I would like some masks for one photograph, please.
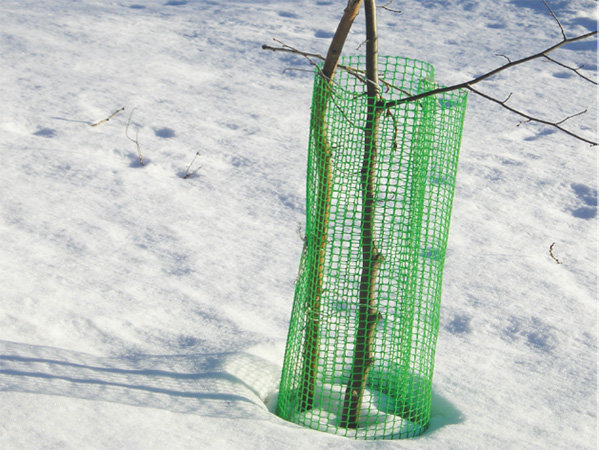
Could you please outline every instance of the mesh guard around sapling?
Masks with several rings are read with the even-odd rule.
[[[313,429],[359,439],[394,439],[415,436],[426,430],[430,420],[435,347],[438,333],[442,278],[466,100],[465,91],[448,92],[387,108],[384,103],[434,89],[434,67],[421,61],[396,57],[379,57],[381,97],[375,100],[379,103],[376,144],[365,139],[369,103],[364,82],[364,57],[347,57],[342,60],[333,81],[329,84],[316,69],[311,115],[306,194],[307,213],[305,239],[290,324],[276,412],[281,418]],[[360,373],[364,376],[361,390],[347,387]],[[365,304],[365,285],[371,290],[371,303]],[[363,351],[368,334],[368,351]]]

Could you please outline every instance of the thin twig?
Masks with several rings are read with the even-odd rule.
[[[398,91],[404,94],[405,95],[409,96],[411,95],[410,92],[407,91],[392,84],[393,83],[388,82],[382,78],[379,79],[380,83],[389,89],[393,89]]]
[[[268,49],[274,51],[286,51],[302,55],[308,60],[310,64],[316,67],[318,65],[310,58],[316,58],[320,59],[324,61],[326,59],[322,55],[313,53],[303,52],[297,49],[286,44],[279,40],[274,38],[274,41],[278,42],[283,48],[279,49],[265,45],[262,46],[263,49]]]
[[[262,47],[263,50],[270,50],[274,52],[286,52],[299,54],[303,56],[307,56],[317,58],[321,60],[325,59],[321,54],[315,53],[306,52],[298,50],[288,45],[283,43],[277,39],[274,38],[272,39],[282,45],[282,47],[274,47],[267,44],[263,44]]]
[[[555,247],[555,242],[554,242],[550,245],[549,252],[549,253],[553,260],[558,264],[562,264],[555,256],[553,253],[554,245]]]
[[[578,75],[578,76],[587,81],[595,85],[599,85],[597,84],[599,83],[587,77],[578,71],[584,67],[582,66],[574,68],[567,65],[556,60],[552,58],[547,55],[544,55],[545,58],[550,61],[564,68],[572,71]]]
[[[306,69],[298,68],[287,67],[282,70],[282,74],[284,74],[289,71],[293,71],[304,72],[314,73],[314,71],[310,69]]]
[[[508,62],[509,63],[511,63],[512,62],[510,58],[507,56],[503,54],[495,54],[495,56],[501,57],[505,58]]]
[[[106,118],[90,125],[93,127],[95,127],[100,125],[110,120],[119,113],[125,110],[125,107],[121,107],[121,108],[117,110],[109,116]]]
[[[386,10],[394,13],[400,14],[403,12],[400,10],[396,10],[388,7],[390,6],[387,6],[393,3],[393,0],[391,0],[386,3],[386,4],[378,6],[376,7],[378,8]]]
[[[143,167],[144,163],[138,138],[139,133],[139,129],[137,127],[136,130],[136,135],[135,139],[131,138],[128,134],[128,129],[131,122],[132,115],[136,108],[133,108],[129,116],[125,131],[126,138],[136,144],[139,161]]]
[[[200,170],[201,166],[198,166],[198,168],[192,172],[189,171],[192,165],[198,156],[200,156],[200,152],[196,152],[195,156],[186,169],[185,176],[184,174],[183,179],[186,179],[194,175]]]
[[[282,47],[274,47],[267,44],[262,45],[262,50],[270,50],[274,52],[282,52],[293,53],[305,57],[311,65],[317,68],[322,77],[330,81],[335,83],[334,80],[329,80],[319,68],[318,64],[313,61],[313,58],[318,60],[325,61],[325,59],[321,54],[301,51],[277,39],[273,38],[273,40],[280,44]],[[345,65],[337,64],[338,68],[347,72],[365,84],[369,84],[371,83],[364,75],[365,71]],[[382,84],[383,84],[392,89],[398,90],[406,95],[410,95],[410,93],[389,83],[382,80]]]
[[[573,117],[586,113],[584,111],[567,117],[557,122],[553,122],[546,120],[537,118],[511,107],[506,104],[506,100],[502,101],[477,90],[471,86],[467,85],[466,89],[484,98],[500,105],[506,109],[526,119],[527,120],[519,123],[535,122],[554,127],[563,132],[577,139],[594,146],[598,145],[598,143],[587,139],[580,136],[562,127],[561,124]]]
[[[556,122],[556,125],[559,125],[565,122],[570,119],[580,115],[582,115],[588,112],[588,110],[586,109],[578,113],[576,113],[565,118],[558,122]]]
[[[355,50],[357,51],[360,50],[360,49],[363,45],[367,43],[367,40],[362,41],[358,46],[357,46]]]
[[[561,23],[549,5],[546,0],[541,0],[544,4],[548,10],[550,14],[554,19],[558,25],[560,29],[562,34],[563,40],[566,40],[567,38],[565,31]]]
[[[387,116],[391,118],[393,125],[393,135],[392,142],[393,148],[392,153],[394,153],[397,151],[398,147],[397,135],[398,133],[398,127],[396,118],[393,113],[389,110],[387,110],[386,115]]]
[[[336,108],[348,123],[357,129],[362,129],[364,128],[358,125],[350,119],[346,113],[342,108],[334,99],[335,95],[331,95],[330,99]]]
[[[266,50],[270,50],[275,52],[280,51],[288,52],[300,55],[304,57],[313,67],[315,67],[321,77],[325,80],[331,83],[337,84],[334,80],[326,75],[323,70],[313,59],[314,58],[324,61],[327,60],[321,54],[305,52],[299,50],[277,39],[273,38],[273,40],[280,44],[282,47],[273,47],[265,44],[261,47]],[[338,65],[336,66],[341,68],[343,67]]]

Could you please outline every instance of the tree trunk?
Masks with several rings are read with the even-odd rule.
[[[326,95],[320,95],[315,101],[311,122],[311,130],[315,144],[317,157],[317,184],[315,222],[315,237],[310,238],[308,245],[318,248],[318,258],[309,262],[308,271],[308,279],[307,322],[304,343],[304,358],[302,370],[302,383],[300,397],[300,411],[308,410],[313,408],[318,358],[319,354],[319,317],[323,278],[324,262],[331,202],[331,148],[327,135],[326,123],[327,107],[331,89],[332,80],[346,39],[353,22],[359,11],[363,0],[349,0],[328,51],[319,80],[322,85],[316,89],[315,93],[326,92]]]
[[[376,246],[375,226],[376,184],[375,178],[377,161],[379,121],[382,111],[378,106],[379,88],[377,68],[377,42],[376,9],[375,0],[365,0],[365,7],[367,38],[367,48],[366,67],[368,100],[365,130],[365,144],[361,176],[362,209],[361,214],[361,240],[362,266],[359,297],[359,307],[353,360],[350,379],[346,391],[341,420],[341,426],[349,428],[358,428],[362,400],[370,366],[373,362],[373,346],[375,329],[379,318],[379,313],[376,308],[376,280],[378,270],[382,257]]]

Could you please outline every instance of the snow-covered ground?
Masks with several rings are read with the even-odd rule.
[[[272,0],[81,0],[1,0],[0,13],[0,448],[360,448],[366,444],[310,430],[282,421],[270,412],[276,394],[301,247],[297,229],[304,220],[304,183],[312,75],[310,66],[303,58],[260,50],[275,37],[302,50],[325,53],[346,1]],[[471,95],[466,118],[446,266],[434,386],[433,418],[430,430],[417,439],[369,443],[382,448],[590,448],[596,447],[598,326],[597,313],[597,149],[561,133],[529,123],[517,126],[519,119],[496,105]],[[401,15],[380,9],[380,53],[424,59],[435,65],[439,83],[458,83],[506,62],[536,52],[561,39],[560,30],[540,1],[402,0],[389,6],[403,10]],[[597,87],[551,62],[534,61],[489,79],[481,88],[504,99],[512,91],[511,105],[555,121],[587,108],[589,113],[566,122],[567,128],[597,141]],[[592,0],[551,1],[569,36],[596,29],[597,3]],[[582,73],[597,79],[597,39],[566,46],[552,55],[571,65],[585,65]],[[345,47],[354,54],[365,34],[362,13]],[[125,127],[132,112],[129,136],[138,136],[145,165],[139,163],[135,144],[125,137]],[[96,128],[89,126],[122,107],[127,109]],[[191,171],[201,166],[194,176],[182,178],[197,152]],[[552,242],[560,266],[548,255]]]

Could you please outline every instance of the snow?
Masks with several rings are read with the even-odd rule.
[[[361,448],[365,443],[288,424],[273,414],[301,246],[296,229],[305,220],[304,181],[312,77],[310,64],[302,58],[260,50],[274,38],[304,50],[324,53],[346,2],[296,0],[70,1],[3,0],[0,6],[0,155],[0,448]],[[433,418],[428,432],[414,440],[370,442],[380,448],[592,448],[596,447],[598,327],[597,290],[597,149],[550,128],[529,123],[472,94],[468,102],[446,265],[434,384]],[[436,67],[436,79],[447,85],[466,80],[505,62],[537,52],[560,40],[560,30],[539,1],[405,1],[393,3],[403,14],[379,10],[380,53],[424,59]],[[597,89],[564,68],[537,60],[490,79],[481,89],[505,99],[512,91],[510,105],[556,121],[587,108],[588,113],[565,122],[569,129],[597,141]],[[596,29],[597,5],[593,0],[551,1],[569,36]],[[597,39],[570,45],[552,55],[595,79],[597,75]],[[365,34],[360,14],[346,45],[346,53],[355,53]],[[136,147],[124,134],[132,109],[130,137],[138,130],[145,165],[139,163]],[[182,178],[197,151],[196,175]],[[90,127],[122,107],[126,109],[107,122]]]

